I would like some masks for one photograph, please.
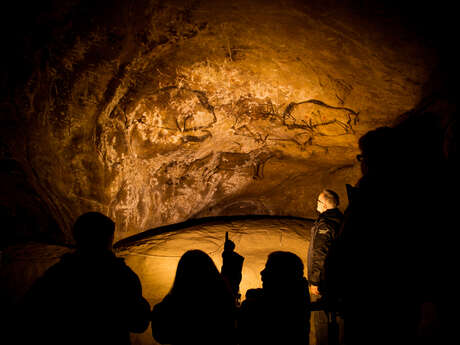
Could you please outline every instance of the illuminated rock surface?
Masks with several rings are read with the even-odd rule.
[[[446,3],[432,4],[370,0],[216,0],[212,1],[186,0],[99,0],[46,0],[26,4],[20,1],[2,3],[2,47],[0,75],[0,267],[0,300],[12,309],[33,281],[69,249],[71,241],[70,229],[77,216],[87,211],[100,211],[116,221],[116,240],[126,239],[118,252],[139,275],[150,303],[155,304],[169,289],[180,254],[193,247],[209,252],[219,267],[225,231],[229,231],[245,261],[241,290],[260,285],[259,274],[269,252],[279,249],[293,251],[305,260],[309,221],[270,218],[210,223],[164,233],[158,227],[203,217],[242,215],[264,215],[315,218],[315,197],[325,186],[339,192],[342,210],[347,206],[345,183],[355,184],[361,174],[356,158],[358,137],[381,125],[393,125],[427,110],[437,115],[432,134],[443,142],[438,154],[453,167],[457,160],[457,114],[451,111],[458,101],[458,58],[451,46],[457,39],[457,11]],[[430,175],[432,167],[419,151],[423,185],[436,189],[436,174]],[[420,197],[420,215],[424,220],[438,201]],[[133,344],[150,344],[150,330],[133,338]],[[452,168],[445,181],[457,181],[459,173]]]
[[[1,156],[19,163],[24,179],[47,211],[41,213],[54,220],[59,227],[38,226],[37,232],[46,232],[59,243],[71,241],[69,229],[76,217],[85,211],[98,210],[116,220],[117,240],[159,226],[207,216],[259,214],[313,217],[317,193],[324,187],[335,189],[345,201],[345,183],[355,184],[360,174],[355,158],[358,138],[370,129],[393,122],[402,114],[415,108],[425,95],[436,61],[432,46],[407,29],[399,16],[384,6],[336,5],[331,1],[176,1],[102,2],[67,1],[48,7],[33,9],[13,25],[18,31],[12,39],[18,53],[10,58],[10,68],[4,79],[8,91],[2,99]],[[2,202],[8,215],[16,217],[18,208],[36,206],[11,204],[5,192]]]
[[[285,218],[256,218],[243,220],[215,220],[196,224],[191,226],[157,234],[153,231],[142,235],[137,239],[129,239],[118,244],[116,251],[118,256],[125,258],[126,262],[138,275],[142,283],[144,295],[152,306],[159,302],[167,293],[172,286],[178,261],[185,251],[192,249],[201,249],[210,255],[220,270],[222,263],[221,255],[225,237],[225,232],[229,232],[229,237],[236,245],[236,251],[245,257],[243,268],[243,277],[240,287],[243,298],[248,288],[261,287],[260,272],[264,267],[268,254],[277,250],[295,252],[305,262],[311,221]],[[33,244],[22,246],[12,247],[4,253],[2,265],[0,269],[1,288],[6,294],[1,297],[15,301],[28,289],[32,282],[50,266],[55,263],[62,254],[69,251],[67,247]],[[133,344],[152,344],[150,327],[145,333],[132,336]]]

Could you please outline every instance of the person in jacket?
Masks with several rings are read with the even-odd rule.
[[[76,251],[63,256],[58,263],[48,269],[35,283],[27,294],[23,302],[24,318],[27,329],[25,339],[27,343],[59,344],[113,344],[130,345],[130,332],[141,333],[147,329],[149,322],[150,305],[142,295],[142,288],[139,278],[125,263],[123,259],[116,257],[112,250],[115,226],[111,219],[98,212],[90,212],[82,215],[77,219],[73,227],[73,234],[76,244]]]
[[[329,189],[325,189],[319,195],[317,201],[317,210],[320,214],[311,229],[311,236],[308,251],[307,261],[308,269],[308,279],[310,286],[310,291],[313,301],[318,301],[324,294],[322,288],[324,277],[326,259],[329,251],[335,239],[343,218],[342,212],[338,209],[339,201],[339,197],[337,193]],[[313,313],[312,318],[314,326],[314,332],[316,339],[318,345],[328,343],[328,314],[321,310]]]
[[[310,317],[310,299],[307,280],[304,276],[304,266],[301,259],[293,253],[282,251],[271,252],[268,258],[265,267],[261,272],[262,289],[249,289],[239,311],[238,324],[238,336],[240,345],[276,344],[309,345]]]
[[[230,288],[209,256],[201,250],[189,250],[180,258],[177,268],[174,282],[172,288],[162,301],[154,306],[151,314],[152,334],[155,340],[160,343],[176,345],[185,344],[220,344],[225,345],[235,344],[235,315],[236,309],[234,297]]]

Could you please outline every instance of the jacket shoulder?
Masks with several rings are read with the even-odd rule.
[[[334,223],[330,220],[324,217],[322,217],[318,220],[317,224],[318,232],[321,233],[323,232],[321,231],[330,231],[334,229]]]

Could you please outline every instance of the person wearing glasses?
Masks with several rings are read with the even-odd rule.
[[[339,201],[339,197],[337,193],[329,189],[325,189],[318,195],[317,204],[317,210],[320,214],[311,229],[311,236],[308,251],[307,261],[308,273],[308,278],[312,302],[320,300],[321,296],[321,283],[324,277],[325,263],[329,250],[336,236],[343,218],[342,212],[338,209]],[[321,310],[316,312],[312,313],[312,318],[316,336],[316,343],[319,345],[328,343],[327,335],[328,333],[328,315]]]

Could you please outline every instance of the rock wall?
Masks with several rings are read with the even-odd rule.
[[[2,74],[6,92],[2,99],[1,157],[15,160],[21,165],[31,185],[61,229],[67,241],[71,241],[69,229],[76,217],[85,211],[99,210],[116,220],[118,239],[155,227],[196,217],[247,214],[289,215],[309,218],[315,216],[315,198],[323,187],[335,189],[346,203],[345,183],[355,183],[360,174],[355,158],[358,138],[370,129],[393,122],[401,114],[413,109],[422,99],[423,88],[434,68],[435,54],[394,16],[384,16],[370,8],[338,6],[333,2],[273,1],[102,1],[94,2],[74,0],[47,4],[32,10],[13,26],[17,31],[11,42],[18,54],[11,53],[8,72]]]

